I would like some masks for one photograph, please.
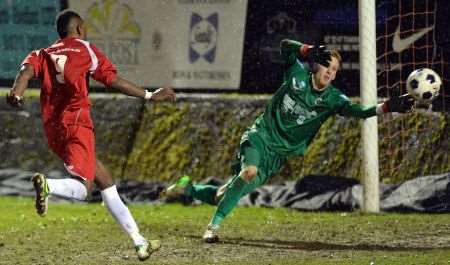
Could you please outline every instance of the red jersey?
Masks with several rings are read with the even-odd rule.
[[[68,125],[79,125],[93,128],[93,124],[90,116],[90,108],[91,104],[88,95],[88,78],[90,74],[94,79],[104,84],[109,87],[111,83],[116,77],[117,72],[115,67],[105,55],[92,44],[86,41],[75,38],[66,38],[57,41],[49,47],[36,51],[31,52],[25,59],[22,64],[31,64],[34,68],[34,73],[35,77],[40,79],[41,83],[41,94],[40,96],[42,116],[45,128],[54,123]]]

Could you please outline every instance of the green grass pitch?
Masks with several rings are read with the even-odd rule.
[[[339,213],[302,212],[286,209],[248,208],[238,207],[224,222],[221,233],[221,243],[210,245],[202,243],[201,236],[214,208],[206,205],[188,207],[176,204],[152,206],[148,205],[131,205],[130,209],[134,215],[144,235],[149,238],[162,240],[162,249],[145,262],[139,262],[136,258],[131,241],[121,230],[101,204],[78,204],[64,203],[50,204],[48,215],[43,218],[36,215],[31,198],[0,197],[0,264],[179,264],[284,264],[384,264],[388,265],[399,264],[403,265],[418,264],[450,264],[450,214],[399,214],[387,213],[376,215],[356,213]]]

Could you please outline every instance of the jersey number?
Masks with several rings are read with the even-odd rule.
[[[64,76],[64,70],[65,64],[67,60],[67,56],[65,55],[58,55],[52,54],[50,55],[55,67],[56,71],[56,79],[60,84],[64,84],[65,83]]]

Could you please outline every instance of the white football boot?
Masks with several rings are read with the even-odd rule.
[[[151,254],[159,250],[161,246],[161,242],[158,240],[151,240],[149,243],[141,245],[135,246],[136,252],[139,260],[142,261],[143,261],[149,258]]]
[[[220,226],[216,225],[209,224],[203,236],[203,238],[204,242],[209,243],[217,243],[219,240],[218,231],[219,227]]]
[[[35,200],[35,205],[36,211],[39,215],[43,217],[47,214],[48,206],[48,202],[49,190],[47,180],[45,175],[40,173],[36,173],[32,178],[31,180],[33,183],[34,188],[36,193]]]

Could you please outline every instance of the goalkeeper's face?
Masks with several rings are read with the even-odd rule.
[[[339,62],[337,58],[333,56],[332,57],[328,67],[326,67],[320,64],[317,65],[318,68],[317,71],[314,75],[314,89],[321,91],[325,89],[336,77],[337,72],[339,69]]]

